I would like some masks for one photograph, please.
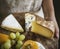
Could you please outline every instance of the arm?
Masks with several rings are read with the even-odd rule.
[[[43,0],[43,4],[42,5],[44,13],[45,18],[46,20],[50,20],[55,22],[56,30],[56,36],[59,37],[59,33],[58,35],[59,31],[59,30],[57,22],[55,17],[53,4],[53,0]]]

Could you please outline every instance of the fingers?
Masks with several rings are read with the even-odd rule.
[[[55,32],[57,32],[55,34],[58,39],[59,39],[59,27],[57,25],[56,28]]]
[[[56,36],[59,40],[59,30],[56,29]]]

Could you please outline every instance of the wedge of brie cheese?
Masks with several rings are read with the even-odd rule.
[[[10,31],[17,32],[18,31],[19,32],[23,32],[24,31],[21,25],[20,24],[15,18],[12,14],[8,15],[2,22],[1,27]]]
[[[45,21],[41,21],[37,22],[38,21],[34,21],[33,20],[32,25],[31,31],[34,33],[41,35],[45,37],[50,38],[52,39],[54,35],[55,30],[55,26],[53,22],[49,21],[51,22],[47,21],[49,22]]]
[[[27,32],[29,29],[30,26],[31,28],[31,22],[36,20],[36,19],[35,15],[28,13],[26,13],[25,16],[25,27]]]

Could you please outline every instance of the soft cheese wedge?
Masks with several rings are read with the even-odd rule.
[[[45,21],[41,22],[43,21],[40,21],[36,22],[38,21],[34,21],[32,22],[32,26],[31,30],[32,32],[43,36],[49,38],[53,38],[55,30],[55,27],[52,21]]]
[[[31,40],[27,40],[22,47],[22,49],[45,49],[45,47],[41,44],[38,42]]]
[[[25,27],[27,32],[29,29],[30,26],[31,28],[31,22],[36,20],[36,16],[32,14],[28,13],[26,13],[25,16]]]
[[[18,22],[12,14],[11,14],[7,16],[3,21],[1,25],[1,27],[10,31],[17,32],[18,31],[19,32],[23,32],[24,31],[22,27],[19,22]]]

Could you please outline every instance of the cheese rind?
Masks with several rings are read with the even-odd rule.
[[[37,23],[49,29],[54,33],[55,31],[55,26],[53,21],[37,21]]]
[[[35,21],[34,22],[33,20],[32,25],[31,31],[35,33],[43,36],[49,38],[53,38],[54,34],[54,32],[48,28],[40,24]],[[51,25],[52,25],[52,24],[51,23]]]
[[[24,31],[22,27],[19,22],[18,22],[12,14],[11,14],[7,16],[3,21],[1,25],[1,27],[7,30],[15,32],[18,31],[19,32],[23,32]]]

